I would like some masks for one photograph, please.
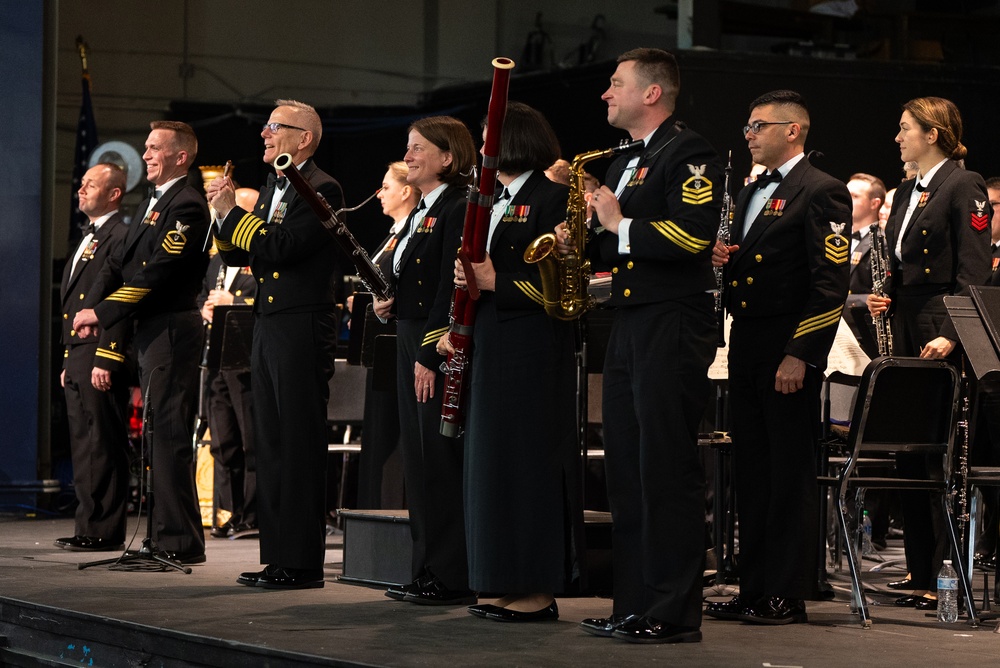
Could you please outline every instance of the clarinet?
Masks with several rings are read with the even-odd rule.
[[[726,168],[722,198],[722,207],[717,239],[727,246],[731,243],[731,226],[734,215],[734,208],[732,199],[730,195],[730,178],[732,169],[731,160],[731,151],[730,149]],[[717,344],[720,348],[725,347],[725,315],[723,303],[724,273],[724,267],[713,267],[716,281],[715,304],[718,337]]]
[[[870,250],[870,261],[873,285],[872,290],[874,294],[880,297],[886,297],[885,289],[887,280],[890,275],[885,239],[878,224],[876,223],[870,226],[871,245]],[[872,318],[875,326],[879,356],[893,356],[892,332],[887,312],[883,313]]]
[[[446,373],[439,432],[446,437],[457,437],[462,433],[464,378],[476,315],[476,301],[480,295],[470,263],[484,261],[499,162],[500,140],[506,112],[509,80],[514,61],[503,57],[492,60],[494,72],[483,151],[483,168],[477,184],[474,178],[469,190],[461,249],[457,255],[465,270],[467,289],[454,288],[451,306],[449,339],[455,352],[450,354],[441,369]]]

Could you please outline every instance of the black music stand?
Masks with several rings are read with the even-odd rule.
[[[213,326],[210,331],[210,337],[206,365],[209,370],[236,370],[249,368],[252,348],[253,326],[254,326],[252,308],[248,305],[220,305],[215,307],[213,315]]]

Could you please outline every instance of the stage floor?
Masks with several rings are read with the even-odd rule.
[[[391,601],[380,590],[337,582],[342,560],[342,536],[329,537],[325,588],[291,592],[275,592],[236,585],[238,572],[259,569],[257,541],[208,539],[206,564],[193,566],[189,576],[178,572],[117,572],[101,567],[78,571],[77,564],[100,557],[55,549],[53,539],[73,533],[71,519],[22,519],[0,516],[0,648],[5,635],[9,648],[33,642],[39,655],[63,658],[67,665],[137,665],[135,656],[156,656],[155,665],[231,665],[540,666],[616,666],[635,665],[708,666],[898,666],[993,665],[1000,654],[1000,635],[993,633],[992,623],[973,630],[965,624],[943,625],[920,611],[892,607],[889,595],[873,595],[882,605],[872,605],[873,629],[863,630],[849,610],[847,574],[832,574],[837,600],[808,603],[809,624],[767,627],[705,619],[701,644],[643,646],[586,635],[576,627],[581,618],[608,615],[611,600],[591,597],[559,598],[560,618],[557,622],[521,625],[497,623],[472,617],[462,608],[432,608]],[[879,586],[903,574],[898,568],[866,575],[865,582]],[[892,541],[886,558],[901,556],[898,541]],[[981,600],[982,574],[977,573],[975,583]],[[130,658],[115,646],[130,648]]]

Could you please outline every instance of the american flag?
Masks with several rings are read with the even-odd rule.
[[[88,168],[88,161],[98,142],[96,125],[94,117],[90,91],[90,77],[88,72],[84,71],[82,78],[82,99],[77,131],[71,190],[71,207],[69,231],[69,239],[71,243],[82,237],[82,230],[89,222],[87,216],[78,209],[78,192],[84,175]]]

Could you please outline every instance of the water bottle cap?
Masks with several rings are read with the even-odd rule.
[[[942,564],[951,566],[952,564],[952,560],[948,559],[944,559]]]

